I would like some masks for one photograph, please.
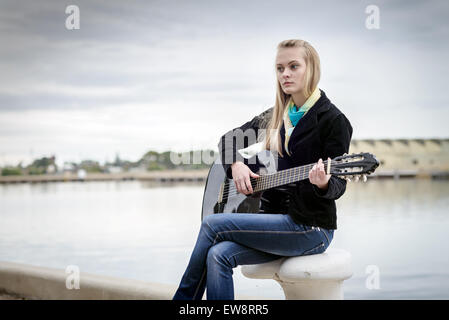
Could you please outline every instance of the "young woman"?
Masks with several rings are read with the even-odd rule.
[[[250,170],[246,159],[240,156],[232,133],[254,131],[253,135],[257,140],[262,141],[266,150],[270,150],[278,156],[278,170],[314,163],[306,179],[291,185],[265,191],[262,195],[259,214],[230,213],[208,215],[203,222],[188,265],[173,299],[201,299],[207,286],[207,299],[234,299],[232,269],[239,265],[264,263],[285,256],[296,256],[323,253],[331,243],[336,226],[336,209],[335,200],[342,196],[346,188],[346,181],[324,173],[323,159],[330,159],[348,152],[352,133],[351,124],[342,112],[332,104],[323,91],[318,88],[320,77],[320,61],[317,52],[308,42],[301,40],[285,40],[278,44],[275,64],[277,79],[277,92],[275,106],[269,109],[240,127],[232,130],[221,138],[219,145],[224,170],[229,178],[233,178],[237,191],[247,195],[253,193],[250,177],[258,179],[259,175]],[[244,147],[255,142],[247,138]],[[265,134],[259,134],[260,129],[266,129]]]

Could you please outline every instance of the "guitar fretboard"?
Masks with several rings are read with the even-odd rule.
[[[272,174],[262,175],[258,178],[250,178],[253,188],[254,192],[262,191],[279,186],[296,182],[307,179],[310,171],[315,164],[309,164],[307,165],[301,166],[283,170]],[[323,161],[325,173],[327,174],[327,166],[328,160]]]

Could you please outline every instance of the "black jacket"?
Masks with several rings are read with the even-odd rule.
[[[293,131],[289,141],[288,146],[291,156],[286,153],[283,147],[283,157],[278,157],[278,170],[314,163],[321,158],[324,162],[328,157],[333,158],[348,153],[353,130],[349,120],[327,97],[321,89],[321,96],[311,109],[300,119]],[[328,229],[337,229],[336,207],[335,200],[342,196],[346,189],[346,181],[331,175],[327,190],[324,192],[314,185],[307,179],[285,186],[266,190],[261,194],[260,212],[271,213],[288,213],[296,223],[321,227]],[[272,107],[241,126],[232,130],[220,138],[219,147],[224,169],[228,177],[232,178],[231,164],[238,160],[248,164],[248,160],[243,157],[236,151],[256,142],[257,130],[265,128],[272,111]],[[238,128],[243,132],[253,129],[256,135],[247,135],[248,139],[245,139],[243,145],[238,145],[238,139],[231,138]],[[283,146],[285,139],[283,124],[280,131]],[[225,154],[233,154],[233,162],[224,158]]]

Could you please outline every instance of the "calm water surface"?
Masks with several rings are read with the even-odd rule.
[[[202,184],[182,185],[157,185],[141,182],[128,181],[124,182],[81,182],[38,184],[22,184],[0,185],[0,260],[65,269],[69,265],[77,265],[82,272],[86,272],[177,285],[185,269],[199,229],[202,198],[204,189]],[[449,299],[449,235],[449,181],[407,180],[370,180],[366,183],[350,183],[343,197],[337,201],[338,213],[338,227],[330,248],[344,248],[352,253],[354,277],[344,282],[345,299]],[[275,281],[248,279],[243,277],[238,266],[234,271],[235,294],[265,297],[271,299],[283,299],[282,289]],[[379,270],[379,287],[372,289],[372,269]]]

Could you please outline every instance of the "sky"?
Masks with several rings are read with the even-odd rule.
[[[122,1],[0,0],[0,165],[25,165],[40,157],[55,155],[57,164],[88,159],[104,162],[114,160],[117,154],[123,159],[137,161],[147,150],[166,151],[183,151],[208,148],[217,150],[219,138],[229,130],[240,126],[274,104],[276,81],[274,67],[277,43],[286,39],[304,39],[311,43],[319,53],[322,70],[319,86],[339,109],[343,111],[353,126],[353,139],[448,138],[449,100],[448,93],[449,1],[364,1],[360,0],[326,1],[210,1]],[[72,12],[66,13],[66,7],[75,4],[79,9],[80,29],[68,29],[65,24]],[[378,29],[367,28],[373,11],[366,11],[371,4],[379,9]]]

